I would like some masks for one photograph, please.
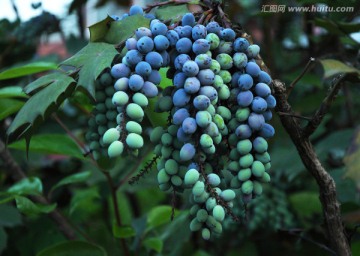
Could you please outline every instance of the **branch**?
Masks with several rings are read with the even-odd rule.
[[[332,88],[330,90],[328,94],[321,104],[319,108],[315,113],[311,120],[303,130],[304,136],[308,137],[315,131],[322,121],[324,117],[328,111],[333,101],[337,95],[340,89],[343,84],[343,82],[346,77],[346,75],[340,75],[340,76],[336,78],[333,82]]]
[[[327,229],[327,233],[331,248],[340,256],[348,256],[352,254],[342,221],[341,216],[340,205],[337,199],[335,182],[322,165],[316,153],[312,144],[307,136],[303,132],[297,119],[289,115],[280,115],[280,119],[285,129],[291,138],[298,151],[304,165],[317,182],[319,189],[320,199],[322,206],[325,224]],[[288,113],[292,115],[294,114],[287,100],[286,88],[284,84],[278,80],[273,80],[273,86],[277,103],[276,112]]]
[[[310,60],[309,60],[301,74],[291,83],[287,90],[287,96],[288,98],[291,93],[293,89],[297,83],[305,74],[310,68],[315,61],[315,58],[311,57]]]
[[[7,149],[3,141],[0,139],[0,157],[9,173],[16,182],[27,177],[20,167],[13,158],[9,151]],[[60,212],[57,208],[55,210],[49,213],[49,215],[52,219],[57,225],[59,229],[64,235],[67,239],[72,240],[76,239],[76,235],[74,229],[73,231],[71,224],[67,220]],[[50,204],[46,198],[42,196],[34,196],[32,199],[38,203],[45,204],[47,205]]]

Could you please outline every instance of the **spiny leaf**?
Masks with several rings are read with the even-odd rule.
[[[110,27],[111,22],[114,22],[114,18],[113,20],[110,16],[107,16],[106,19],[103,20],[94,24],[89,27],[90,35],[90,42],[103,42],[104,40],[104,38],[108,31]]]
[[[2,80],[20,77],[45,71],[57,69],[57,65],[56,63],[48,62],[33,62],[35,63],[30,63],[25,65],[8,69],[0,73],[0,80]]]
[[[0,100],[0,121],[4,119],[12,114],[17,112],[24,104],[24,102],[20,100],[12,99],[5,98]]]
[[[26,98],[28,97],[24,92],[22,87],[18,86],[9,86],[0,89],[0,98],[16,98],[14,97],[22,98]]]
[[[32,137],[31,143],[29,147],[29,151],[38,153],[49,154],[54,154],[65,155],[75,157],[84,160],[84,157],[80,150],[76,144],[69,136],[62,134],[39,134],[41,135],[36,135]],[[20,150],[26,150],[26,143],[25,139],[14,142],[7,147]]]
[[[74,81],[73,79],[66,74],[61,72],[56,72],[43,76],[29,84],[24,88],[24,92],[29,95],[32,95],[49,85],[56,83],[57,85],[58,86],[67,84]]]
[[[89,44],[77,53],[77,54],[61,63],[60,65],[68,66],[72,66],[80,69],[78,74],[79,78],[78,81],[77,88],[82,89],[90,95],[95,100],[95,91],[94,82],[98,77],[104,69],[109,68],[114,58],[118,53],[115,49],[113,45],[105,43],[89,43]]]
[[[139,15],[135,15],[127,17],[127,18],[120,21],[112,22],[108,31],[104,38],[106,42],[110,43],[111,44],[118,44],[123,41],[132,36],[137,28],[142,27],[149,27],[150,21],[150,20],[141,15],[137,14]]]
[[[7,131],[7,134],[10,141],[19,137],[24,136],[29,144],[32,132],[41,122],[53,112],[56,111],[60,104],[74,91],[75,87],[75,82],[72,78],[58,72],[59,77],[56,81],[50,80],[48,86],[37,93],[28,100],[23,107],[17,114]]]
[[[324,78],[328,78],[330,77],[341,73],[352,74],[360,76],[360,70],[357,69],[353,67],[349,66],[342,62],[334,59],[327,59],[323,60],[320,60],[320,62],[324,69]]]
[[[181,20],[182,16],[187,13],[189,12],[187,4],[182,4],[180,5],[169,5],[162,7],[158,8],[155,13],[158,18],[163,20],[167,20],[171,19],[173,23],[178,21]]]

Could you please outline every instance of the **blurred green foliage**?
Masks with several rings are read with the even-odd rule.
[[[14,184],[8,171],[0,164],[0,211],[0,254],[5,255],[55,255],[60,252],[70,255],[123,255],[118,238],[125,238],[130,250],[139,255],[307,255],[329,255],[323,246],[328,244],[323,234],[323,219],[319,202],[317,185],[304,167],[294,145],[282,127],[277,116],[273,121],[277,134],[271,141],[272,169],[272,183],[264,189],[264,195],[236,213],[242,220],[239,224],[230,220],[225,224],[226,230],[221,237],[207,242],[202,240],[199,234],[190,234],[187,207],[187,195],[175,197],[176,212],[174,221],[170,221],[172,198],[158,189],[154,170],[131,186],[126,181],[139,172],[152,157],[152,147],[148,147],[136,158],[120,158],[108,165],[110,174],[116,182],[122,184],[117,191],[119,208],[123,226],[116,226],[111,196],[111,191],[105,178],[66,135],[53,119],[46,120],[32,140],[28,159],[24,153],[26,146],[25,141],[18,141],[8,146],[17,162],[30,178]],[[360,67],[359,58],[360,27],[359,2],[326,0],[320,2],[331,6],[354,6],[354,12],[286,12],[262,12],[263,6],[289,6],[308,7],[320,1],[304,0],[290,3],[283,0],[263,1],[237,0],[225,1],[225,11],[233,21],[241,24],[244,29],[262,49],[261,54],[273,77],[282,80],[288,85],[298,77],[311,57],[315,58],[316,62],[297,84],[291,94],[289,100],[298,116],[310,117],[320,104],[332,83],[333,76],[343,72],[357,73]],[[353,255],[360,255],[360,233],[354,228],[360,223],[359,198],[360,181],[359,144],[360,96],[359,81],[355,75],[354,80],[346,83],[322,124],[312,138],[316,151],[324,165],[336,181],[344,222],[351,237]],[[41,35],[60,31],[60,20],[45,11],[42,15],[24,23],[0,20],[0,47],[5,50],[0,54],[0,69],[4,70],[23,61],[35,61],[35,49]],[[0,86],[0,138],[4,141],[6,128],[27,98],[18,89],[34,79],[37,65],[30,65],[27,78],[6,80]],[[91,111],[91,102],[79,91],[61,105],[58,116],[77,136],[82,137],[87,128],[87,117],[84,113]],[[76,233],[80,241],[68,242],[46,213],[56,206],[77,228]],[[45,195],[55,204],[48,206],[36,204],[25,196],[38,193]],[[68,12],[81,8],[87,2],[74,0]],[[319,60],[330,60],[332,65],[326,65]],[[131,1],[115,1],[127,6]],[[98,1],[98,7],[109,1]],[[16,207],[23,213],[31,216],[20,214]]]

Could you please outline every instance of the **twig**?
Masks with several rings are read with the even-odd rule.
[[[299,115],[288,113],[282,112],[278,112],[278,115],[282,115],[289,116],[297,118],[306,120],[310,121],[312,119],[311,117],[307,117]]]
[[[308,136],[306,136],[300,126],[298,119],[287,115],[280,115],[280,119],[285,129],[291,138],[298,151],[304,165],[316,181],[319,188],[320,199],[322,206],[325,224],[327,231],[327,237],[332,249],[340,256],[351,256],[351,251],[348,240],[346,236],[341,216],[340,205],[337,199],[335,182],[329,173],[323,167]],[[292,108],[287,101],[286,88],[282,82],[278,80],[273,80],[273,86],[277,101],[276,112],[280,112],[293,114]]]
[[[103,173],[106,177],[110,188],[112,200],[115,216],[117,226],[121,227],[122,226],[121,215],[120,216],[118,201],[116,191],[117,189],[109,172],[105,171],[103,171]],[[130,255],[129,252],[125,239],[120,239],[121,242],[124,255],[126,256]]]
[[[217,8],[221,19],[223,23],[226,28],[230,28],[232,24],[231,23],[229,19],[225,13],[224,12],[221,6],[219,5],[218,4]]]
[[[310,58],[305,67],[301,73],[290,85],[287,90],[287,96],[288,98],[291,93],[293,89],[299,80],[303,77],[313,64],[314,62],[315,64],[315,58],[311,57]]]
[[[200,162],[198,163],[199,167],[201,176],[204,178],[205,186],[206,184],[206,189],[210,194],[213,198],[215,198],[217,204],[222,206],[226,211],[232,218],[234,221],[239,222],[240,220],[233,212],[231,208],[229,206],[216,192],[211,186],[208,182],[206,176],[207,178],[206,172],[205,174],[204,166]]]
[[[323,249],[335,256],[337,255],[336,252],[331,249],[327,246],[321,243],[315,241],[309,238],[302,234],[298,234],[295,232],[291,230],[289,230],[288,233],[292,235],[297,236],[301,239],[309,242],[321,248],[322,249]]]
[[[56,114],[57,113],[53,113],[52,116],[55,121],[64,129],[67,134],[79,147],[83,152],[81,153],[86,154],[88,151],[87,146],[74,135],[70,130],[61,120]]]
[[[321,104],[319,108],[315,113],[310,121],[307,125],[303,130],[304,136],[308,137],[309,136],[315,131],[322,121],[325,115],[328,111],[334,99],[337,95],[341,87],[346,76],[347,75],[340,75],[340,76],[336,78],[328,94]]]
[[[176,198],[176,192],[174,188],[173,189],[171,204],[172,206],[171,218],[170,218],[171,220],[172,222],[175,216],[175,212]]]
[[[148,5],[144,9],[145,12],[149,12],[154,8],[167,5],[172,4],[183,4],[188,3],[191,1],[189,0],[170,0],[168,1],[160,2]]]

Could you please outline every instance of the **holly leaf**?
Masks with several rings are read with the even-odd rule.
[[[360,70],[357,69],[353,67],[349,66],[342,62],[334,59],[327,59],[323,60],[320,60],[321,65],[323,66],[324,72],[324,78],[326,79],[335,75],[343,73],[356,75],[359,76],[360,76]]]
[[[90,35],[90,42],[103,42],[106,35],[107,34],[111,24],[111,22],[114,22],[114,19],[109,16],[108,15],[105,19],[92,25],[89,27]]]
[[[118,44],[123,41],[132,36],[137,28],[142,27],[146,27],[148,28],[150,24],[150,20],[139,14],[137,15],[130,16],[123,20],[110,23],[110,27],[104,38],[105,42],[112,44]]]
[[[61,72],[55,72],[50,74],[43,76],[24,87],[24,92],[29,95],[33,95],[49,85],[56,83],[58,87],[59,85],[63,86],[70,83],[74,81],[73,79],[66,74]]]
[[[179,21],[182,17],[183,15],[189,12],[188,5],[186,4],[183,4],[179,5],[167,5],[163,7],[159,7],[156,11],[155,13],[158,18],[162,20],[172,20],[172,23]]]
[[[10,68],[0,73],[0,80],[2,80],[20,77],[45,71],[57,69],[57,65],[56,63],[48,62],[33,62],[35,63],[31,63],[24,65],[16,67]]]
[[[75,88],[75,80],[67,75],[60,73],[56,73],[58,76],[56,80],[53,80],[53,76],[50,75],[43,77],[43,83],[49,85],[31,97],[19,111],[7,131],[9,141],[25,136],[27,143],[27,147],[29,144],[31,135],[34,129],[46,118],[52,113],[57,110],[60,104],[68,97],[72,94]],[[45,77],[48,77],[48,81],[45,83]]]
[[[106,43],[90,43],[72,57],[66,60],[59,65],[64,66],[71,66],[80,69],[78,76],[78,82],[76,88],[84,91],[91,97],[95,100],[95,89],[94,82],[105,68],[110,68],[112,62],[114,58],[118,53],[115,49],[113,45]]]

